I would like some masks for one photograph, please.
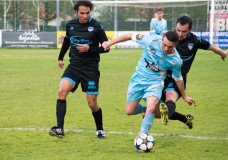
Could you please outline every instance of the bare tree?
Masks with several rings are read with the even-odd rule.
[[[4,16],[3,14],[4,20],[4,30],[6,30],[6,22],[7,24],[6,19],[7,13],[9,10],[11,3],[12,0],[9,0],[7,5],[7,1],[4,1]]]
[[[39,14],[40,9],[40,7],[39,9],[40,4],[39,0],[33,0],[33,6],[36,7],[37,11],[37,31],[40,31],[40,21],[39,16],[40,12]]]

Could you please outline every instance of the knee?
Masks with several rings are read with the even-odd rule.
[[[134,115],[134,113],[126,110],[126,115],[130,116],[128,115]]]
[[[94,108],[96,106],[96,102],[91,100],[87,102],[89,107],[92,108]]]
[[[128,115],[134,115],[135,111],[134,110],[133,111],[131,107],[127,106],[126,107],[126,115],[130,116]]]
[[[97,112],[99,109],[97,102],[92,100],[89,100],[88,102],[88,106],[89,106],[92,112]]]
[[[176,105],[174,101],[170,100],[168,100],[165,104],[169,107],[177,108],[176,107]]]
[[[154,114],[155,112],[155,106],[151,106],[150,108],[148,105],[146,113],[147,112],[151,114]]]
[[[59,100],[60,99],[66,98],[67,94],[68,94],[67,90],[63,88],[59,88],[58,93]]]

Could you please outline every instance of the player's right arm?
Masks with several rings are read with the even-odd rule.
[[[219,55],[220,55],[222,60],[224,61],[227,56],[228,52],[228,50],[223,50],[218,47],[214,45],[210,45],[209,50],[210,50]]]
[[[66,36],[65,36],[61,49],[61,50],[58,57],[58,66],[61,70],[63,68],[64,64],[63,60],[66,53],[70,46],[70,41],[68,37]]]
[[[124,34],[111,40],[107,42],[102,43],[102,47],[104,48],[108,48],[113,45],[117,43],[122,42],[129,40],[131,40],[137,43],[141,46],[146,47],[151,41],[152,40],[148,37],[151,35],[147,35],[145,36],[141,34],[135,33],[126,33],[128,34]]]
[[[129,40],[131,40],[133,33],[127,33],[129,34],[124,34],[113,39],[108,41],[106,41],[102,43],[102,47],[105,49],[108,49],[113,45],[117,43],[122,42]]]

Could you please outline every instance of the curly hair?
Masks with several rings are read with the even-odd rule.
[[[94,7],[92,2],[90,1],[84,0],[80,0],[76,2],[73,8],[75,11],[78,11],[79,7],[82,6],[89,7],[92,12],[93,8]]]

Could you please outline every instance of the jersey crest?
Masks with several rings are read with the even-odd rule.
[[[156,53],[156,50],[153,48],[151,48],[150,51],[153,55],[154,54]]]
[[[94,27],[90,26],[92,27],[88,27],[88,31],[90,32],[94,31]]]
[[[188,49],[191,50],[192,50],[192,49],[194,45],[193,43],[189,43],[188,45]]]

